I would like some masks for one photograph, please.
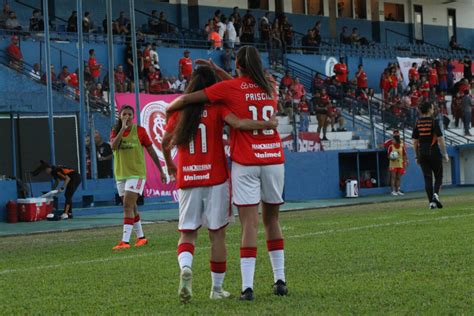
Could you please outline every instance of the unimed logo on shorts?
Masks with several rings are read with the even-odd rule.
[[[149,103],[141,109],[141,125],[145,128],[153,143],[153,146],[160,160],[164,161],[164,158],[162,150],[162,142],[165,131],[166,121],[166,110],[169,104],[162,100]],[[172,158],[174,159],[177,153],[177,149],[173,148],[171,152]]]

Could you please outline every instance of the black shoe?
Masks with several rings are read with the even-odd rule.
[[[241,293],[240,300],[243,301],[253,301],[254,299],[254,293],[252,288],[247,288],[246,290]]]
[[[434,202],[439,209],[443,208],[443,204],[440,202],[438,194],[434,193],[436,194],[433,194],[432,202]]]
[[[328,141],[327,137],[325,135],[322,140],[324,141]]]
[[[281,280],[279,280],[274,284],[273,288],[274,294],[278,296],[285,296],[288,294],[288,290],[285,282]]]
[[[68,213],[68,217],[69,219],[73,219],[73,215],[72,212],[70,213]]]

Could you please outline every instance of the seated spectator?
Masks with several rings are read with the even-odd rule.
[[[60,72],[59,77],[58,79],[63,86],[67,84],[66,79],[69,75],[70,74],[67,66],[63,66],[62,69],[61,74]]]
[[[23,56],[21,50],[19,46],[19,41],[17,36],[12,36],[11,40],[11,44],[7,47],[7,54],[9,58],[9,65],[13,68],[20,71],[23,65]]]
[[[10,7],[8,3],[5,3],[3,7],[3,9],[1,13],[0,14],[0,27],[3,28],[5,27],[6,20],[8,19],[11,11]]]
[[[185,90],[187,83],[186,79],[184,79],[182,75],[179,75],[177,80],[174,76],[171,80],[171,90],[173,90],[175,92],[181,93]]]
[[[283,106],[282,107],[283,114],[289,117],[289,123],[292,124],[293,122],[294,107],[293,104],[293,97],[291,92],[290,89],[286,89],[281,91],[282,98],[281,96],[281,98]]]
[[[77,31],[77,11],[72,11],[71,16],[68,18],[66,30],[71,33],[76,33]]]
[[[148,19],[148,28],[150,33],[153,34],[158,34],[159,32],[159,26],[160,22],[159,20],[158,11],[156,10],[152,10],[151,16]]]
[[[114,20],[112,20],[112,34],[115,35],[119,35],[120,33],[120,29],[118,23]],[[103,29],[104,31],[102,32],[107,33],[108,27],[108,25],[107,17],[106,15],[102,23]]]
[[[358,28],[354,27],[352,30],[352,35],[351,33],[350,39],[352,44],[363,45],[369,45],[369,44],[368,40],[364,37],[360,37],[358,33]]]
[[[97,83],[95,84],[93,83],[90,90],[90,94],[89,95],[92,101],[97,102],[104,102],[103,94],[102,85],[101,83]]]
[[[38,63],[36,63],[33,65],[33,69],[32,69],[29,74],[32,79],[40,81],[39,80],[41,79],[40,66]]]
[[[120,63],[114,73],[115,88],[117,92],[128,92],[129,90],[130,81],[127,77],[123,69],[123,65],[121,64]]]
[[[57,77],[55,71],[54,65],[51,64],[50,69],[52,82],[53,86],[56,86],[57,84]],[[41,77],[41,79],[42,83],[46,84],[47,82],[47,76],[45,71]]]
[[[129,34],[130,30],[130,20],[125,16],[125,12],[123,11],[122,10],[119,14],[119,18],[116,21],[118,25],[119,33],[120,34]]]
[[[67,90],[71,91],[73,93],[77,96],[79,95],[79,91],[78,86],[79,88],[79,82],[78,77],[79,69],[76,69],[76,71],[72,73],[68,73],[70,74],[64,79],[67,86]]]
[[[339,36],[339,39],[341,44],[351,44],[351,37],[347,34],[346,33],[348,28],[347,26],[343,26],[342,30]]]
[[[22,29],[22,28],[18,20],[15,12],[14,11],[10,11],[9,17],[6,21],[5,24],[5,28],[9,30],[16,30],[21,31]]]
[[[156,70],[153,66],[149,66],[147,80],[145,87],[146,87],[146,92],[150,94],[158,94],[162,93],[162,79],[161,72]]]
[[[290,89],[292,93],[295,104],[297,104],[299,103],[301,99],[306,93],[304,85],[300,83],[300,81],[298,77],[296,77]]]
[[[330,120],[331,128],[332,132],[342,132],[347,130],[344,127],[345,123],[345,119],[343,118],[341,110],[334,105],[331,105],[328,110],[328,115]],[[335,129],[335,124],[339,125],[337,129]]]
[[[30,17],[29,31],[33,32],[37,32],[44,31],[44,22],[42,18],[41,19],[40,11],[36,9],[34,10],[33,11],[31,19]]]

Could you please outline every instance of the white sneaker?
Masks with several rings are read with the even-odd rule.
[[[61,220],[65,220],[69,218],[69,217],[67,213],[63,213],[61,216]]]
[[[398,196],[399,195],[398,192],[392,191],[391,194],[393,196]]]
[[[186,266],[182,270],[180,276],[180,283],[178,291],[178,295],[181,302],[183,303],[187,303],[191,300],[192,296],[192,269]]]
[[[400,196],[404,196],[405,194],[403,192],[399,191],[396,193]]]
[[[216,300],[229,298],[231,295],[230,293],[226,291],[221,288],[222,289],[215,289],[213,288],[210,293],[210,299]]]
[[[432,202],[429,204],[429,209],[431,210],[436,209],[436,203]]]

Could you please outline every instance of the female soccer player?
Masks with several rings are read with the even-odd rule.
[[[118,120],[111,133],[111,145],[114,155],[114,172],[119,195],[122,197],[124,209],[124,224],[122,240],[113,250],[130,248],[129,241],[133,228],[138,238],[135,244],[136,247],[143,246],[148,242],[144,235],[136,202],[137,202],[138,196],[142,194],[146,179],[146,165],[143,147],[145,147],[158,169],[161,175],[161,181],[166,182],[166,176],[163,171],[158,158],[152,146],[152,142],[143,127],[133,124],[134,110],[131,106],[126,105],[121,108]]]
[[[73,169],[62,166],[55,166],[41,160],[40,161],[40,165],[32,173],[33,176],[36,176],[42,172],[44,172],[52,177],[55,181],[52,187],[53,191],[57,187],[60,181],[64,181],[63,185],[60,187],[59,192],[64,192],[65,200],[64,211],[62,215],[61,214],[61,219],[73,219],[72,206],[72,200],[74,194],[81,182],[81,177],[79,173]]]
[[[439,192],[442,184],[443,172],[442,161],[449,162],[449,157],[447,153],[443,134],[439,125],[439,121],[433,118],[434,109],[432,104],[425,102],[420,106],[421,116],[417,122],[412,135],[414,148],[417,162],[421,167],[424,177],[425,185],[425,189],[428,197],[430,209],[442,208],[443,206],[439,198]],[[433,186],[433,173],[435,178],[434,189]]]
[[[408,163],[408,159],[404,143],[400,138],[400,133],[397,129],[393,133],[393,142],[389,146],[387,151],[389,158],[389,168],[391,175],[391,184],[392,190],[391,195],[396,196],[402,196],[405,194],[400,190],[401,184],[401,177],[406,173],[406,167]],[[391,159],[391,152],[397,152],[396,159]]]
[[[180,300],[185,303],[191,299],[192,295],[192,263],[197,230],[202,226],[208,227],[211,244],[211,255],[210,262],[212,282],[210,298],[215,299],[227,298],[231,295],[222,289],[226,268],[225,228],[229,222],[229,217],[231,213],[227,161],[225,156],[223,140],[223,131],[224,121],[234,128],[250,130],[276,128],[277,124],[276,117],[269,121],[240,120],[224,106],[216,106],[208,107],[203,103],[184,109],[181,113],[175,112],[171,115],[166,126],[166,132],[162,145],[170,176],[176,178],[179,191],[179,230],[181,234],[178,244],[178,260],[181,271],[180,280],[180,286],[178,292]],[[207,66],[202,66],[193,72],[190,84],[185,93],[189,93],[203,89],[216,83],[217,79],[212,69]],[[170,152],[172,145],[178,145],[178,168],[174,165]]]
[[[264,130],[244,131],[231,128],[232,187],[234,204],[238,207],[242,230],[241,250],[242,300],[254,300],[253,285],[257,248],[258,206],[262,201],[262,214],[268,250],[274,273],[274,294],[279,295],[286,295],[287,291],[284,269],[284,245],[282,233],[279,222],[279,207],[283,202],[282,194],[284,183],[284,156],[281,140],[277,131],[273,129]],[[214,65],[219,77],[227,79],[205,89],[181,96],[173,101],[169,109],[171,112],[196,103],[214,103],[221,102],[227,106],[237,117],[258,120],[268,120],[277,110],[277,101],[276,84],[265,75],[260,56],[256,48],[251,46],[243,46],[238,50],[236,60],[236,67],[239,77],[232,79],[221,69]]]

